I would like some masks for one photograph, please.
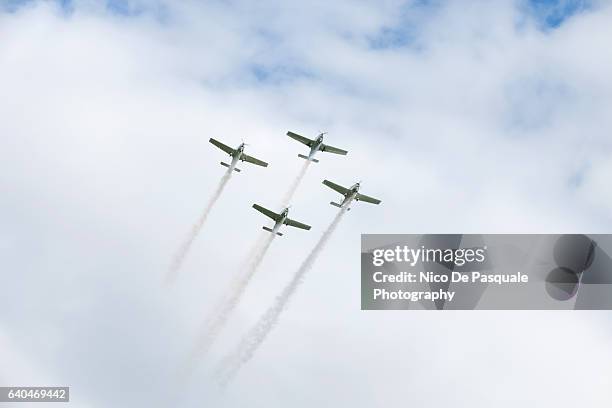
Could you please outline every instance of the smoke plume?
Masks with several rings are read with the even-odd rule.
[[[315,261],[324,248],[326,244],[338,225],[346,211],[346,208],[342,208],[322,235],[320,239],[303,262],[289,283],[275,300],[274,304],[268,309],[256,324],[243,338],[234,352],[222,361],[217,372],[218,378],[221,384],[225,385],[233,378],[243,365],[249,361],[276,325],[282,312],[284,311],[292,297],[301,283],[305,274],[311,269]]]
[[[208,351],[229,319],[232,313],[239,303],[251,279],[257,270],[264,258],[275,236],[270,234],[257,241],[256,245],[248,264],[245,269],[243,274],[239,275],[233,282],[226,296],[206,322],[202,334],[197,343],[190,361],[194,363]]]
[[[232,173],[229,168],[219,181],[219,182],[214,192],[200,217],[189,233],[184,242],[176,253],[166,276],[166,283],[170,284],[174,282],[183,263],[195,239],[203,227],[209,214],[221,195],[227,183],[231,177]]]
[[[310,164],[310,161],[305,161],[298,174],[295,178],[282,200],[282,208],[287,207],[290,203],[296,191],[305,175],[308,168]]]

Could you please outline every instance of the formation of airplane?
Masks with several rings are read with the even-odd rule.
[[[342,202],[338,203],[332,201],[330,204],[339,208],[346,208],[349,212],[352,201],[362,201],[374,204],[380,204],[381,200],[359,193],[360,185],[360,181],[349,188],[344,187],[328,180],[324,180],[323,184],[338,192],[344,196]],[[208,141],[232,157],[231,163],[220,162],[220,164],[228,168],[230,172],[233,171],[240,172],[241,170],[236,167],[239,161],[251,163],[263,167],[267,167],[268,163],[248,155],[244,153],[246,144],[242,143],[236,148],[232,148],[212,138]],[[274,226],[270,228],[263,225],[263,229],[271,233],[280,236],[284,235],[278,230],[285,225],[306,230],[310,230],[311,226],[288,218],[289,207],[283,209],[280,213],[276,213],[258,204],[253,204],[253,208],[270,218],[274,221]],[[298,154],[298,157],[317,163],[320,161],[313,157],[319,151],[332,153],[342,155],[347,155],[347,151],[323,143],[323,138],[326,133],[320,133],[316,139],[310,139],[292,132],[288,130],[287,135],[311,148],[308,156]]]
[[[350,211],[350,204],[354,201],[363,201],[369,203],[375,204],[377,205],[381,203],[381,200],[359,193],[360,186],[360,182],[356,183],[352,186],[350,188],[346,188],[339,185],[328,180],[324,180],[323,184],[338,192],[344,196],[342,203],[330,202],[331,205],[341,208],[347,208],[347,211]]]
[[[319,134],[317,138],[313,140],[297,134],[290,131],[288,131],[286,135],[304,144],[310,148],[309,156],[306,156],[298,153],[298,157],[305,159],[312,162],[318,163],[320,161],[314,158],[315,153],[319,151],[327,152],[342,155],[346,155],[348,152],[345,150],[340,149],[323,143],[323,138],[326,133],[324,132]]]
[[[284,235],[278,231],[282,225],[286,225],[306,230],[310,230],[311,226],[302,223],[288,218],[289,207],[285,208],[280,214],[276,213],[257,204],[253,204],[253,208],[270,218],[275,222],[275,223],[272,229],[263,225],[263,229],[279,236]]]
[[[245,161],[259,166],[266,167],[268,166],[268,163],[247,155],[244,152],[246,144],[242,143],[235,149],[232,148],[212,138],[210,138],[209,142],[229,154],[232,158],[231,163],[220,162],[220,164],[230,169],[230,173],[233,170],[237,172],[242,171],[236,167],[238,161]]]

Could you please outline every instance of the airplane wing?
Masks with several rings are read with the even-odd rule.
[[[328,180],[324,180],[323,183],[324,184],[329,187],[343,195],[347,194],[350,190],[332,182]]]
[[[311,226],[295,221],[291,219],[287,218],[284,223],[286,225],[302,229],[306,230],[310,230],[311,228]]]
[[[280,214],[274,213],[274,212],[263,207],[257,204],[253,204],[253,208],[267,216],[275,221],[280,217]]]
[[[360,201],[362,201],[374,204],[380,204],[381,202],[382,201],[375,198],[369,197],[369,196],[358,193],[356,196],[356,199]]]
[[[336,154],[345,155],[348,153],[346,150],[344,150],[331,146],[323,144],[322,143],[319,149],[320,151],[332,153]]]
[[[220,149],[224,151],[229,154],[233,154],[235,151],[236,150],[212,138],[210,138],[209,141],[211,143]]]
[[[246,161],[250,163],[264,167],[268,167],[268,163],[247,155],[243,153],[241,156],[241,159],[242,161]]]
[[[310,147],[311,147],[314,142],[315,141],[297,134],[290,131],[288,131],[287,133],[287,137],[288,136]]]

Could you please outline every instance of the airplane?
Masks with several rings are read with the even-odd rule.
[[[311,226],[298,222],[288,218],[289,207],[285,208],[280,214],[278,214],[261,206],[257,204],[253,204],[253,208],[275,221],[275,225],[271,229],[263,225],[263,229],[279,236],[284,235],[278,231],[282,225],[286,225],[306,230],[310,230]]]
[[[363,194],[359,193],[360,181],[349,188],[343,187],[328,180],[324,180],[323,184],[329,187],[343,195],[344,197],[342,203],[330,202],[331,205],[341,208],[347,208],[347,211],[351,211],[348,207],[353,200],[358,201],[362,201],[374,204],[380,204],[381,200],[367,196]]]
[[[232,158],[231,165],[224,162],[220,162],[220,164],[228,168],[230,172],[233,170],[237,172],[242,171],[236,167],[238,161],[246,161],[259,166],[266,167],[268,166],[268,163],[255,158],[244,154],[244,149],[246,145],[243,141],[236,149],[234,149],[210,137],[209,142],[229,154]]]
[[[320,161],[314,158],[315,153],[318,151],[328,152],[342,155],[346,155],[348,152],[344,150],[331,146],[323,144],[323,137],[327,132],[320,133],[317,138],[313,140],[302,136],[292,132],[288,131],[286,135],[310,147],[310,152],[308,156],[306,156],[298,153],[298,157],[305,159],[312,162],[318,163]]]

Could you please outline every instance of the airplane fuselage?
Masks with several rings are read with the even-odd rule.
[[[308,156],[308,161],[312,161],[316,153],[317,152],[318,152],[320,147],[323,143],[323,135],[321,134],[315,140],[312,146],[311,147],[310,152]]]
[[[232,159],[228,171],[231,173],[233,171],[240,160],[244,151],[244,143],[243,143],[237,147],[235,152],[229,155],[233,158]]]
[[[277,233],[282,225],[284,225],[286,218],[287,220],[289,210],[290,209],[286,208],[280,213],[280,218],[276,220],[275,224],[272,230],[272,233],[275,234]]]
[[[346,193],[344,197],[345,197],[340,205],[343,208],[348,208],[352,202],[353,201],[355,200],[359,190],[359,182],[351,187],[350,191]]]

